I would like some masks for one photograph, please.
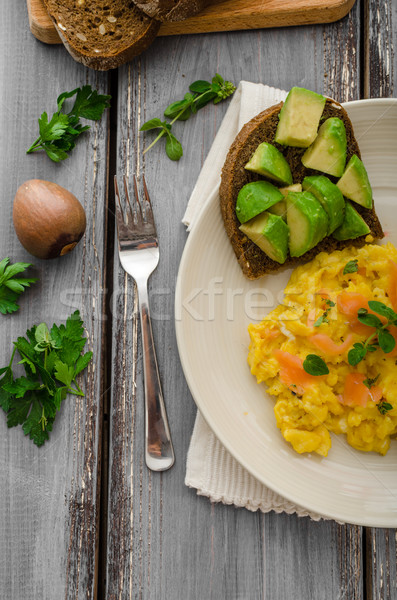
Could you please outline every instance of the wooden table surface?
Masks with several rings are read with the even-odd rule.
[[[323,92],[341,101],[397,95],[397,0],[358,0],[349,16],[335,24],[164,38],[159,38],[142,56],[111,74],[91,71],[73,61],[62,46],[50,47],[35,40],[29,31],[25,0],[2,0],[0,7],[0,176],[2,212],[0,223],[0,258],[31,261],[14,234],[11,212],[14,193],[21,182],[34,177],[55,181],[74,192],[87,209],[87,235],[71,255],[52,261],[33,260],[40,281],[22,299],[19,313],[1,319],[1,367],[6,363],[13,341],[34,323],[62,321],[77,307],[83,316],[94,360],[83,377],[86,398],[69,397],[63,404],[49,442],[37,449],[18,428],[7,430],[4,414],[0,413],[0,600],[121,599],[166,600],[388,600],[396,598],[396,539],[394,530],[365,528],[293,516],[257,513],[209,502],[184,486],[185,462],[196,411],[179,362],[173,319],[173,305],[177,270],[187,236],[181,218],[202,165],[227,108],[227,102],[208,106],[180,129],[186,156],[178,163],[170,162],[160,145],[142,157],[147,141],[137,132],[141,124],[185,92],[190,81],[209,78],[216,72],[235,82],[245,79],[288,89],[294,84]],[[176,466],[161,475],[148,472],[143,459],[143,380],[135,288],[120,267],[114,244],[112,175],[144,172],[150,188],[161,245],[161,261],[151,280],[155,318],[153,325],[160,369],[176,454]],[[61,165],[52,164],[44,154],[26,155],[25,150],[36,137],[38,115],[45,110],[52,113],[57,94],[86,83],[113,96],[112,110],[81,139],[71,157]]]

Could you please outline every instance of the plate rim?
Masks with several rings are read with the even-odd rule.
[[[346,519],[346,515],[337,510],[319,510],[319,506],[312,505],[309,498],[306,504],[297,503],[293,494],[280,489],[271,482],[267,481],[238,454],[232,444],[223,434],[217,425],[211,422],[211,418],[205,406],[200,406],[200,401],[196,398],[200,396],[196,388],[193,376],[186,364],[186,355],[183,345],[183,317],[177,319],[178,311],[177,307],[181,306],[182,282],[182,274],[188,261],[189,247],[193,244],[201,223],[214,200],[214,196],[218,196],[218,187],[209,195],[195,221],[194,226],[190,232],[184,247],[179,265],[175,290],[175,319],[174,319],[178,352],[183,372],[190,391],[197,408],[214,434],[234,459],[256,479],[262,484],[281,496],[298,506],[325,518],[354,525],[384,528],[390,528],[397,527],[397,512],[394,520],[386,519],[361,518]],[[375,98],[358,100],[342,103],[342,106],[348,110],[355,107],[374,106],[397,106],[397,98]]]

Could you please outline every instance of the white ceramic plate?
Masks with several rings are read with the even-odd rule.
[[[259,481],[294,503],[328,517],[364,526],[397,527],[397,441],[393,441],[387,457],[356,451],[347,444],[343,436],[333,436],[331,449],[327,458],[311,455],[297,455],[285,441],[276,426],[273,410],[274,400],[266,394],[264,385],[258,385],[247,364],[248,338],[247,327],[250,322],[259,321],[278,304],[290,274],[290,270],[252,282],[243,276],[223,227],[218,198],[214,196],[205,206],[189,236],[180,265],[176,291],[176,327],[178,346],[183,369],[193,397],[203,416],[226,448]],[[380,99],[354,102],[346,104],[373,188],[377,213],[387,234],[386,240],[397,244],[397,100]]]

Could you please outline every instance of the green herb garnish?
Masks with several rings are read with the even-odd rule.
[[[19,297],[31,283],[34,283],[38,280],[35,278],[21,278],[14,276],[25,271],[28,267],[33,266],[29,263],[18,262],[20,263],[9,264],[10,260],[7,256],[0,263],[0,313],[5,314],[14,312],[18,310],[19,306],[16,301]]]
[[[325,362],[322,358],[315,354],[308,354],[303,362],[303,367],[306,372],[311,375],[316,376],[320,376],[329,374],[329,370]]]
[[[224,80],[218,73],[213,77],[212,82],[201,80],[193,82],[189,87],[190,92],[186,93],[183,100],[171,103],[164,111],[164,116],[172,121],[170,122],[155,118],[144,123],[140,129],[141,131],[160,130],[156,138],[146,149],[143,154],[153,147],[160,139],[165,136],[166,140],[165,150],[168,157],[172,160],[177,161],[182,157],[183,153],[182,145],[171,131],[173,125],[177,120],[182,121],[186,121],[192,115],[212,101],[216,104],[233,94],[236,88],[231,82]]]
[[[369,389],[376,383],[379,377],[379,373],[375,378],[368,378],[364,380],[363,379],[363,384]]]
[[[92,357],[92,351],[81,354],[87,339],[83,337],[84,331],[78,310],[67,319],[66,325],[55,325],[49,330],[45,322],[28,330],[25,337],[19,337],[14,344],[14,348],[9,365],[0,370],[0,405],[6,413],[8,428],[20,424],[25,434],[29,436],[37,446],[41,446],[49,437],[57,411],[68,393],[80,396],[85,396],[75,379],[88,365]],[[26,374],[15,379],[12,366],[17,351],[22,359],[18,364],[22,364]]]
[[[70,151],[75,147],[76,139],[84,132],[90,128],[90,126],[80,124],[80,118],[96,121],[100,119],[105,109],[109,107],[111,96],[98,94],[90,85],[86,85],[81,88],[77,88],[69,92],[62,93],[57,99],[57,110],[49,121],[45,111],[38,120],[40,136],[37,139],[27,151],[27,153],[32,153],[40,150],[44,150],[50,159],[56,162],[66,159]],[[65,100],[72,98],[76,96],[75,100],[70,112],[66,113],[62,111]]]
[[[331,310],[331,308],[335,306],[335,303],[329,299],[325,299],[325,303],[327,306],[327,308],[322,315],[318,318],[314,324],[314,327],[318,327],[323,323],[329,323],[328,317],[329,313]]]
[[[358,259],[355,259],[350,261],[345,265],[343,272],[343,275],[357,272],[358,270]]]
[[[368,352],[373,352],[379,347],[386,353],[390,353],[394,348],[396,344],[396,340],[387,328],[392,325],[397,325],[397,314],[390,308],[381,302],[377,301],[369,301],[368,306],[374,312],[382,316],[386,317],[387,321],[383,324],[382,322],[375,314],[369,313],[367,309],[361,307],[358,311],[357,317],[360,322],[376,330],[362,343],[355,343],[348,354],[348,361],[350,365],[354,366],[363,360]]]
[[[377,405],[379,412],[383,415],[387,413],[389,411],[393,409],[393,407],[390,403],[383,401],[382,401],[377,404]]]

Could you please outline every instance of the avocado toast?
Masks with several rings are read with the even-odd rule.
[[[329,252],[349,246],[363,246],[369,233],[375,240],[383,237],[382,228],[373,206],[372,197],[368,202],[368,181],[350,119],[342,106],[337,102],[301,88],[292,88],[289,97],[294,92],[292,116],[287,100],[264,111],[245,124],[231,146],[223,168],[220,189],[220,205],[225,227],[243,273],[252,280],[278,270],[282,265],[291,266],[310,260],[321,251]],[[269,207],[265,202],[267,213],[276,215],[287,224],[286,228],[264,213],[252,214],[245,198],[244,210],[238,214],[239,194],[248,183],[267,180],[281,191],[285,199],[280,201],[273,192],[274,205]],[[289,167],[291,179],[284,167],[281,180],[264,161],[269,154],[268,145],[273,147]],[[306,107],[307,114],[296,114],[295,106],[301,102],[302,92],[306,103],[306,95],[312,95],[315,106]],[[358,172],[358,189],[351,181]],[[241,214],[248,215],[251,219],[243,223]],[[256,198],[254,205],[260,206],[261,202]],[[267,239],[263,244],[263,233]],[[313,118],[315,129],[313,134]]]

